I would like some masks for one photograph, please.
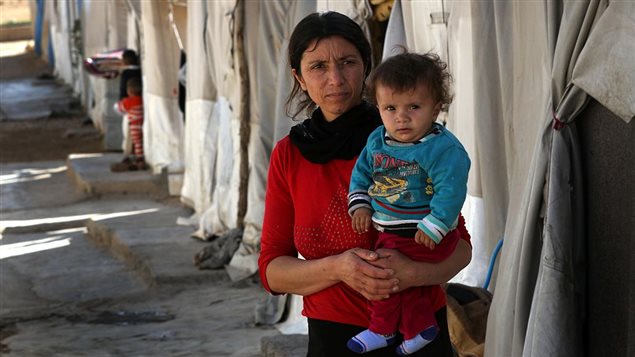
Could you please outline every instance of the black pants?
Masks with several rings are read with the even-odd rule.
[[[351,351],[345,346],[349,339],[365,329],[362,327],[308,318],[308,331],[309,343],[307,357],[339,357],[352,356],[358,357],[361,356]],[[441,357],[454,357],[454,352],[449,337],[446,308],[444,307],[436,312],[435,314],[440,331],[436,338],[422,349],[410,356]],[[377,357],[398,356],[395,351],[396,348],[401,341],[400,339],[397,344],[360,355],[367,357]]]

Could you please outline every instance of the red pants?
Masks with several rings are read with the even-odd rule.
[[[143,132],[142,134],[143,119],[129,119],[129,133],[132,139],[133,153],[136,158],[144,158],[143,141]]]
[[[436,324],[434,306],[431,307],[430,288],[425,286],[409,288],[399,293],[393,294],[387,299],[370,302],[371,320],[369,328],[372,332],[387,335],[398,331],[402,333],[405,339],[411,339],[428,327]],[[453,230],[447,234],[441,242],[432,250],[416,242],[412,236],[407,238],[388,233],[379,233],[376,248],[389,248],[397,250],[414,260],[425,262],[438,262],[447,258],[453,252],[460,237],[458,230]]]

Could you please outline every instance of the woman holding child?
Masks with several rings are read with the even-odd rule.
[[[273,294],[291,293],[303,296],[303,314],[308,318],[309,330],[308,356],[353,356],[358,355],[347,348],[347,341],[368,328],[370,319],[367,301],[378,301],[411,287],[426,286],[433,288],[432,301],[439,330],[435,339],[412,356],[453,356],[448,334],[444,292],[438,285],[446,282],[468,264],[471,258],[470,238],[461,216],[456,229],[460,235],[456,248],[447,259],[434,263],[416,261],[393,249],[372,250],[377,237],[373,230],[358,234],[353,228],[348,211],[348,193],[351,174],[357,158],[366,144],[369,135],[382,123],[377,109],[362,99],[365,79],[371,71],[371,48],[359,26],[346,16],[333,12],[308,14],[296,27],[289,41],[288,58],[295,84],[287,103],[298,103],[293,117],[306,110],[310,118],[292,128],[289,135],[277,143],[271,155],[259,262],[260,274],[264,287]],[[386,356],[397,355],[394,344],[364,354],[368,356]]]

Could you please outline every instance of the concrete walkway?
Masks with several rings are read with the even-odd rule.
[[[255,303],[265,295],[258,281],[251,278],[243,282],[231,282],[225,270],[197,270],[192,258],[208,244],[191,236],[197,227],[177,225],[177,219],[190,217],[192,212],[179,203],[177,198],[168,196],[164,174],[154,175],[150,171],[115,173],[109,172],[109,164],[120,159],[118,154],[70,155],[67,162],[44,162],[3,165],[0,186],[3,204],[0,220],[0,260],[3,285],[1,294],[0,331],[14,324],[20,332],[2,340],[10,352],[7,356],[36,355],[74,355],[95,350],[94,341],[107,336],[116,340],[102,347],[111,352],[102,355],[121,355],[112,351],[127,351],[124,355],[138,355],[139,349],[148,349],[148,339],[157,338],[167,350],[155,349],[152,354],[160,356],[180,355],[297,357],[306,355],[306,335],[283,335],[271,327],[252,325]],[[139,339],[129,339],[115,325],[119,322],[139,324],[134,330]],[[65,341],[66,346],[54,347],[46,345],[58,340]],[[211,302],[200,305],[201,295],[211,297]],[[44,338],[37,336],[52,328],[55,332]],[[24,249],[30,248],[40,253],[25,254]],[[175,342],[184,338],[189,348]],[[87,334],[79,331],[89,326],[92,332]],[[161,332],[151,325],[161,323]]]
[[[97,219],[87,222],[88,236],[99,245],[108,248],[110,252],[130,266],[149,284],[170,284],[211,283],[230,280],[224,270],[201,271],[193,269],[192,257],[201,250],[201,242],[187,237],[193,232],[193,228],[175,225],[178,217],[189,217],[189,212],[172,205],[162,205],[155,210],[142,209],[140,215],[126,215],[103,220]],[[113,173],[108,170],[108,164],[120,158],[114,154],[101,155],[71,155],[68,160],[69,175],[77,187],[89,195],[102,195],[106,193],[127,195],[132,194],[152,195],[158,198],[167,198],[167,179],[165,175],[154,175],[147,171],[118,173]],[[307,335],[282,335],[276,334],[261,337],[261,355],[265,357],[298,357],[306,355]]]

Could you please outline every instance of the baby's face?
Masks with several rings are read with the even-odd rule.
[[[384,125],[388,134],[391,138],[400,142],[416,142],[425,136],[430,130],[440,111],[441,103],[435,101],[427,87],[423,85],[418,85],[412,90],[407,90],[403,92],[399,92],[379,83],[376,88],[376,95],[377,105]]]

